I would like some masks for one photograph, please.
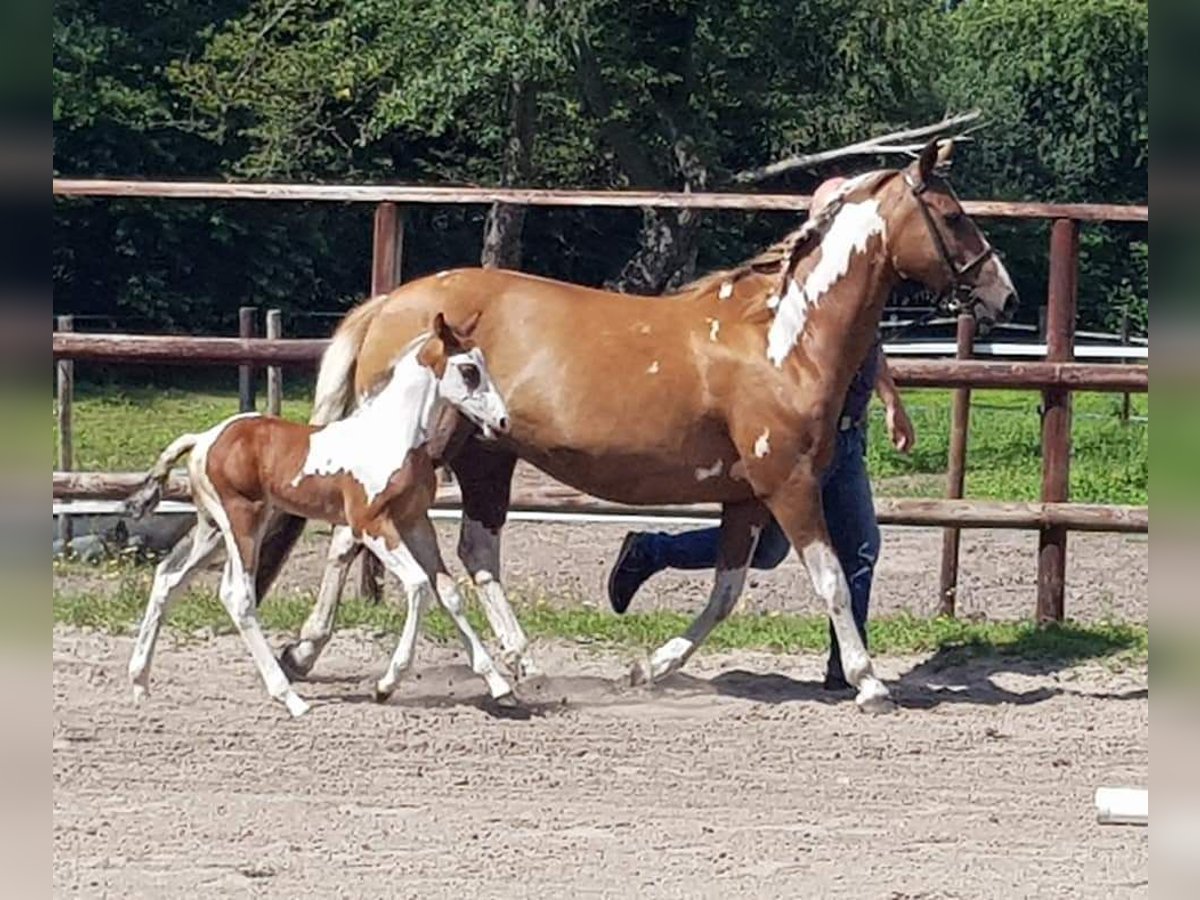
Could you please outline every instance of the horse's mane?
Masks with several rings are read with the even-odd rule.
[[[876,170],[851,178],[838,188],[829,201],[817,214],[808,218],[801,226],[749,259],[732,268],[708,273],[680,287],[676,293],[705,297],[710,291],[721,290],[725,284],[736,285],[738,281],[750,275],[779,276],[779,294],[784,291],[784,282],[798,264],[817,246],[843,206],[847,194],[869,183],[873,189],[885,175],[891,174],[891,170]]]

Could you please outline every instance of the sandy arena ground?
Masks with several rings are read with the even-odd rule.
[[[536,647],[549,676],[519,688],[529,719],[491,708],[457,650],[423,643],[414,676],[386,707],[366,699],[392,647],[358,633],[340,633],[322,660],[318,679],[300,687],[314,709],[296,722],[267,697],[237,637],[161,644],[150,702],[134,708],[123,676],[131,641],[59,628],[54,634],[54,888],[56,896],[687,897],[1007,898],[1149,896],[1148,831],[1096,824],[1092,804],[1096,786],[1148,783],[1148,706],[1145,670],[1111,672],[1095,664],[1062,672],[993,663],[941,666],[938,660],[886,658],[879,665],[903,705],[894,716],[871,718],[819,689],[820,657],[703,653],[667,685],[651,691],[624,686],[628,657],[555,643]]]
[[[1094,788],[1148,782],[1148,698],[1145,666],[1118,671],[1093,663],[1065,670],[999,660],[963,664],[951,654],[879,660],[879,669],[903,703],[897,715],[872,719],[820,689],[822,657],[701,651],[682,674],[652,692],[624,681],[633,655],[554,642],[536,646],[546,677],[520,686],[528,718],[493,709],[457,648],[422,642],[414,675],[386,707],[369,701],[370,688],[394,648],[390,640],[358,632],[340,632],[301,691],[315,706],[298,722],[269,700],[238,637],[183,641],[166,632],[158,650],[150,703],[134,708],[124,674],[132,641],[59,627],[54,633],[54,888],[56,896],[655,897],[1037,898],[1149,896],[1148,830],[1095,823]],[[626,525],[553,526],[513,523],[504,554],[510,582],[571,602],[603,603],[603,576]],[[1071,535],[1068,612],[1081,620],[1146,618],[1146,541],[1122,537]],[[1032,612],[1035,570],[1033,534],[975,532],[964,538],[962,614],[1012,619]],[[940,532],[887,528],[874,610],[928,613],[935,599]],[[793,559],[774,572],[756,574],[742,608],[818,612],[803,570]],[[708,575],[655,578],[638,601],[640,608],[700,609]],[[314,587],[326,544],[315,528],[294,558],[283,585]],[[456,525],[444,523],[443,547],[451,557]]]

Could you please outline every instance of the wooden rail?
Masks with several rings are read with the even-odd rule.
[[[646,207],[749,210],[762,211],[801,211],[810,208],[810,195],[749,193],[678,192],[625,190],[566,190],[386,185],[343,185],[176,181],[156,181],[58,178],[52,181],[53,195],[64,197],[127,197],[226,200],[297,201],[433,204],[489,204],[497,202],[530,206],[632,208]],[[1068,218],[1078,221],[1148,222],[1148,206],[1100,204],[1057,204],[1006,201],[968,200],[962,204],[970,216],[987,218],[1052,219]]]
[[[957,499],[877,498],[875,504],[881,524],[938,528],[952,523],[956,528],[1011,528],[1036,530],[1062,526],[1073,530],[1131,533],[1148,533],[1148,507],[1089,504],[1006,502]],[[540,475],[533,483],[514,485],[511,507],[513,511],[545,511],[644,516],[719,518],[718,505],[686,504],[645,507],[615,503],[585,494]],[[53,477],[53,497],[57,500],[124,500],[145,478],[141,472],[54,472]],[[166,500],[190,500],[188,477],[174,473],[166,484],[163,495]],[[456,485],[439,485],[436,508],[458,508],[462,498]]]
[[[131,335],[127,334],[83,334],[76,332],[55,332],[52,337],[53,359],[131,364],[203,365],[218,364],[316,367],[328,342],[324,339],[284,339]],[[1108,392],[1148,392],[1148,366],[1141,364],[1057,363],[1030,361],[968,360],[929,360],[897,358],[888,361],[899,386],[927,388],[999,388],[1038,390],[1054,388]]]

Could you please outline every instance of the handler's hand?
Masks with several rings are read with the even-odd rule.
[[[910,419],[901,401],[897,398],[894,402],[886,405],[886,421],[889,438],[897,450],[907,454],[915,443],[915,433]]]

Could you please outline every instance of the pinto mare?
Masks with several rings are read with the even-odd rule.
[[[767,514],[774,515],[801,557],[834,625],[847,678],[857,689],[856,703],[864,710],[890,710],[889,692],[877,677],[850,615],[846,577],[831,547],[820,501],[819,477],[834,448],[838,414],[850,380],[874,341],[886,299],[902,278],[918,282],[941,294],[947,307],[969,310],[983,328],[1012,314],[1017,296],[1005,267],[936,169],[953,145],[931,143],[906,168],[871,171],[850,180],[801,228],[739,267],[704,277],[676,294],[652,298],[618,294],[497,269],[458,269],[410,282],[357,308],[340,324],[322,362],[317,400],[322,416],[344,415],[397,351],[441,309],[452,322],[487,310],[476,336],[509,409],[510,432],[496,443],[471,435],[447,459],[461,485],[463,513],[458,552],[478,587],[508,664],[528,665],[526,640],[500,585],[500,535],[508,511],[512,473],[518,457],[580,491],[623,504],[646,505],[706,502],[723,506],[719,558],[710,600],[686,632],[662,645],[632,676],[653,681],[678,668],[734,606]],[[286,659],[294,669],[308,671],[332,631],[337,595],[325,588]],[[288,522],[278,519],[264,549],[263,579],[269,581],[293,540]],[[339,561],[332,556],[324,585],[336,586]]]
[[[345,525],[346,535],[367,547],[405,585],[409,610],[395,655],[376,689],[378,699],[388,696],[411,663],[421,614],[431,593],[442,602],[464,641],[473,670],[484,678],[494,699],[511,697],[511,687],[499,673],[464,614],[462,600],[441,559],[428,510],[436,494],[435,464],[459,414],[486,430],[507,428],[505,404],[493,386],[481,350],[468,346],[473,320],[456,332],[438,314],[430,334],[409,339],[392,367],[380,374],[373,393],[350,417],[319,427],[251,413],[232,416],[204,433],[183,435],[162,453],[141,487],[127,500],[127,510],[140,518],[156,506],[173,462],[190,451],[188,467],[198,524],[159,565],[129,667],[136,700],[148,694],[151,659],[166,607],[195,571],[224,544],[227,557],[220,589],[221,599],[247,645],[270,695],[283,702],[294,717],[309,709],[292,688],[263,637],[256,615],[255,584],[263,528],[273,511]]]

